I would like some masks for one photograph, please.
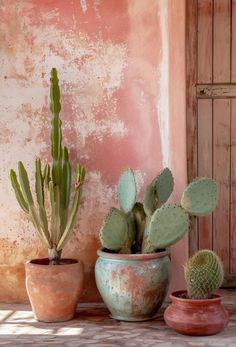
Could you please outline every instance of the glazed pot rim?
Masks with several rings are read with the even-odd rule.
[[[47,258],[34,258],[36,259],[31,259],[25,262],[25,266],[36,267],[47,267],[51,266],[56,267],[63,267],[74,266],[79,263],[83,263],[81,262],[83,261],[75,259],[71,258],[62,258],[59,260],[63,262],[61,264],[49,265],[49,259]]]
[[[158,252],[153,253],[141,254],[127,254],[111,253],[107,251],[106,252],[104,248],[100,248],[102,249],[98,249],[97,254],[99,257],[109,259],[121,261],[124,260],[140,261],[141,260],[145,261],[146,260],[150,260],[160,258],[162,258],[170,255],[170,251],[168,249],[164,249]]]
[[[222,296],[218,294],[213,294],[211,298],[207,299],[195,299],[183,298],[179,297],[180,294],[184,294],[188,291],[184,290],[181,290],[173,292],[169,295],[170,300],[176,302],[186,303],[193,304],[200,304],[198,305],[210,303],[219,302],[222,300]]]

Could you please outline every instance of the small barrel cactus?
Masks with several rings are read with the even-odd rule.
[[[216,253],[210,250],[200,250],[192,256],[184,267],[185,278],[187,286],[188,297],[192,299],[206,299],[211,297],[212,293],[220,287],[223,281],[224,277],[223,267],[222,263],[220,259]]]
[[[169,198],[173,190],[174,182],[171,171],[167,168],[161,171],[153,180],[144,193],[143,202],[136,202],[137,189],[133,171],[129,168],[122,173],[118,185],[118,195],[121,211],[112,207],[106,217],[100,230],[100,239],[103,247],[112,251],[123,253],[151,253],[159,249],[171,246],[183,237],[189,229],[189,215],[202,216],[210,214],[215,208],[217,199],[216,182],[213,180],[205,177],[196,179],[187,186],[183,192],[180,206],[175,204],[165,204]]]

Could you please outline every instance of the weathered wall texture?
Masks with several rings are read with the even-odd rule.
[[[61,87],[64,142],[69,148],[74,165],[78,159],[87,167],[87,177],[77,225],[63,255],[83,259],[86,275],[84,300],[97,300],[99,297],[95,288],[93,273],[96,251],[99,246],[98,231],[104,216],[111,205],[117,205],[116,184],[121,171],[128,166],[134,168],[140,192],[163,165],[169,165],[175,173],[177,186],[174,198],[179,198],[179,193],[186,181],[185,130],[184,46],[184,0],[74,0],[68,1],[1,0],[0,5],[0,57],[1,65],[0,88],[0,149],[1,153],[0,188],[0,301],[27,301],[24,283],[24,263],[27,259],[46,256],[46,251],[42,247],[35,234],[34,229],[18,206],[8,180],[8,169],[17,167],[17,161],[22,160],[30,173],[33,186],[35,157],[41,157],[44,162],[50,160],[49,141],[50,122],[49,101],[49,73],[52,66],[58,69]],[[172,79],[180,78],[180,87],[177,82],[177,96],[170,87]],[[175,254],[177,268],[184,257]],[[186,243],[180,243],[178,250],[186,250]],[[182,15],[181,20],[176,17],[176,11]],[[179,65],[172,67],[173,60]],[[176,56],[169,55],[172,49]]]

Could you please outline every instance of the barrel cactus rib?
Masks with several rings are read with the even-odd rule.
[[[203,216],[208,215],[213,212],[216,206],[217,200],[217,189],[216,182],[209,178],[203,177],[197,179],[193,181],[187,186],[183,192],[181,200],[181,206],[190,214],[196,216]]]
[[[145,228],[143,243],[142,248],[142,253],[151,253],[156,251],[154,250],[168,247],[180,240],[188,230],[189,224],[189,218],[187,213],[180,207],[176,205],[166,205],[168,206],[163,206],[155,211],[155,212],[148,221]]]
[[[223,281],[224,277],[223,267],[222,263],[220,259],[216,253],[210,250],[199,250],[194,256],[189,259],[187,263],[184,267],[185,278],[187,286],[188,297],[194,299],[206,299],[210,297],[214,291],[218,289],[221,285]]]

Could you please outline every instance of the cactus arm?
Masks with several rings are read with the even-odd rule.
[[[41,161],[40,159],[36,159],[35,164],[35,187],[36,195],[38,203],[40,206],[44,206],[44,197],[43,182],[43,178],[41,168]]]
[[[60,200],[59,187],[57,186],[54,187],[52,181],[50,181],[49,185],[49,189],[51,208],[51,231],[50,231],[53,248],[56,245],[60,237]]]
[[[32,205],[28,208],[30,209],[30,214],[31,220],[35,228],[37,234],[39,238],[46,247],[49,248],[51,247],[51,242],[49,238],[48,238],[46,233],[42,232],[41,225],[40,217],[39,217],[35,207],[36,206]]]
[[[60,100],[60,91],[58,81],[57,72],[54,67],[51,71],[51,78],[50,99],[51,103],[50,104],[50,108],[53,115],[51,126],[52,124],[51,131],[51,152],[53,160],[52,174],[54,182],[60,186],[61,178],[61,174],[62,166],[61,168],[62,150],[62,142],[61,121],[59,115],[61,109]]]
[[[61,235],[62,235],[65,229],[67,223],[68,213],[68,209],[70,200],[71,182],[71,167],[69,161],[69,155],[66,147],[64,147],[63,152],[63,157],[62,174],[62,178],[60,194],[60,202],[61,206],[60,206],[61,226]]]
[[[46,164],[44,168],[43,177],[43,181],[44,187],[48,189],[49,188],[50,176],[50,165],[48,164]]]
[[[76,180],[75,188],[76,190],[70,211],[68,215],[67,223],[64,231],[58,243],[57,248],[58,251],[62,249],[68,240],[69,238],[74,225],[75,225],[79,207],[80,202],[80,198],[82,189],[82,185],[85,177],[85,169],[82,165],[78,164],[76,170],[77,175]]]
[[[20,186],[21,186],[24,198],[28,204],[29,206],[34,205],[33,199],[31,191],[29,182],[28,175],[22,162],[19,162],[18,164],[19,176]]]
[[[44,186],[42,173],[41,168],[41,163],[40,159],[37,159],[35,163],[35,188],[37,200],[39,208],[39,213],[40,221],[42,229],[46,236],[47,240],[50,240],[50,236],[48,228],[48,224],[46,212],[44,204],[44,198],[45,200],[44,193]]]
[[[29,207],[26,201],[23,196],[15,171],[11,169],[9,174],[10,178],[11,184],[14,190],[16,198],[20,206],[24,212],[28,214],[29,212]]]
[[[129,168],[123,172],[119,180],[118,185],[118,194],[120,206],[123,212],[127,213],[131,212],[132,209],[135,203],[136,197],[136,185],[134,176],[133,171]]]
[[[145,228],[143,241],[142,248],[142,253],[149,253],[153,252],[157,249],[165,248],[171,246],[183,237],[188,230],[189,224],[189,218],[187,213],[180,207],[176,205],[166,205],[156,210],[147,223]]]
[[[75,194],[73,200],[71,209],[68,216],[67,224],[63,233],[58,243],[57,248],[58,251],[62,249],[68,240],[73,227],[75,224],[78,210],[80,201],[80,197],[81,193],[79,189]]]

